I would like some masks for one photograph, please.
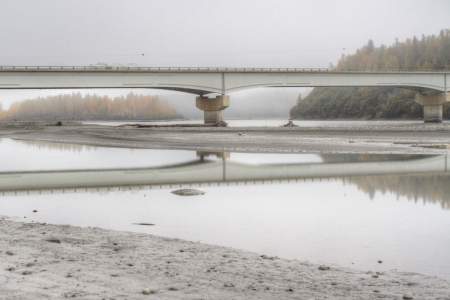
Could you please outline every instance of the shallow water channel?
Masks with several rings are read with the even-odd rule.
[[[447,156],[429,156],[317,154],[205,153],[190,151],[112,148],[38,142],[30,142],[0,139],[0,215],[27,221],[102,227],[109,229],[141,232],[237,248],[280,257],[375,271],[396,269],[450,278],[450,173],[446,172],[450,161]],[[192,188],[204,191],[204,195],[186,197],[171,193],[181,188]],[[135,225],[150,222],[153,226]]]

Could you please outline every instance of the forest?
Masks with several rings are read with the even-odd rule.
[[[291,118],[298,119],[418,119],[422,117],[422,107],[414,101],[416,92],[407,89],[388,87],[373,88],[367,87],[358,88],[354,87],[340,88],[316,88],[307,96],[303,98],[299,96],[297,103],[291,110]],[[402,42],[396,40],[394,44],[390,46],[382,45],[377,48],[372,40],[352,55],[342,56],[334,70],[340,71],[437,71],[450,70],[450,30],[443,30],[437,35],[424,36],[420,38],[414,37]],[[450,118],[450,106],[446,105],[444,109],[444,118]]]
[[[165,101],[160,99],[156,96],[139,95],[130,93],[125,96],[116,97],[112,98],[107,96],[89,95],[83,95],[79,93],[68,94],[36,98],[14,103],[6,110],[2,110],[0,105],[0,120],[30,121],[39,120],[44,121],[67,120],[79,121],[86,120],[152,120],[173,119],[179,117],[175,109]]]

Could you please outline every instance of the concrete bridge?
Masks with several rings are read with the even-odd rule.
[[[0,192],[36,190],[86,188],[128,186],[150,186],[218,184],[227,183],[232,184],[274,181],[285,181],[305,179],[343,177],[368,175],[429,173],[442,174],[449,172],[450,158],[446,155],[435,156],[405,160],[337,163],[290,163],[251,165],[230,161],[228,161],[228,153],[214,153],[215,156],[219,155],[220,159],[211,160],[206,158],[211,153],[199,153],[199,159],[181,164],[149,168],[80,170],[37,171],[7,172],[0,173]]]
[[[19,67],[15,66],[0,66],[0,89],[66,89],[89,88],[146,88],[172,90],[190,93],[198,95],[195,106],[204,112],[205,124],[216,124],[224,120],[222,111],[230,105],[230,93],[241,90],[262,87],[396,87],[412,89],[417,92],[416,101],[424,106],[424,122],[441,122],[443,115],[443,104],[450,101],[449,89],[450,85],[450,72],[338,72],[325,69],[271,68],[156,68],[134,67],[92,66],[87,67],[79,66],[70,67],[46,66]]]

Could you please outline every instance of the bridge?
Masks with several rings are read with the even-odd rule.
[[[445,102],[450,102],[450,72],[401,72],[397,71],[387,72],[375,72],[331,71],[327,69],[281,68],[184,68],[89,66],[0,66],[0,89],[68,89],[91,88],[147,88],[179,91],[197,95],[195,106],[204,112],[204,119],[206,124],[217,124],[223,121],[223,112],[230,104],[230,93],[242,90],[263,87],[392,87],[407,88],[416,91],[416,101],[424,106],[424,122],[441,122],[443,117],[443,106]]]
[[[450,159],[447,155],[433,156],[422,158],[403,159],[399,160],[334,163],[285,163],[252,165],[236,162],[228,161],[228,153],[198,153],[199,159],[180,164],[145,168],[103,169],[81,170],[28,171],[0,172],[0,192],[59,189],[110,187],[123,186],[155,186],[219,184],[225,183],[229,184],[250,183],[273,181],[285,181],[306,179],[393,174],[445,174],[449,173]],[[207,159],[209,155],[219,156],[220,159]]]

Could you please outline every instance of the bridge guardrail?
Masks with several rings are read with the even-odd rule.
[[[24,71],[33,72],[63,72],[67,71],[94,72],[171,72],[175,73],[178,72],[197,73],[201,72],[210,73],[268,73],[272,72],[275,73],[297,73],[301,72],[308,73],[321,73],[325,72],[348,73],[416,73],[450,73],[450,70],[440,70],[424,69],[422,68],[413,70],[403,69],[379,70],[357,70],[343,69],[339,70],[319,67],[307,67],[297,68],[279,67],[275,68],[271,67],[266,68],[262,67],[152,67],[130,66],[96,65],[90,65],[88,66],[0,66],[0,72],[20,72]]]
[[[244,67],[240,68],[234,67],[146,67],[124,66],[98,66],[92,65],[94,66],[0,66],[0,71],[53,71],[104,71],[114,71],[147,72],[209,72],[213,73],[220,72],[328,72],[329,68],[319,68],[315,67],[307,68],[253,68]]]

